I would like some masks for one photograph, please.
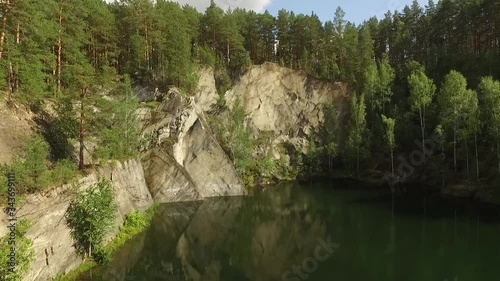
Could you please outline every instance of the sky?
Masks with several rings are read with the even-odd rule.
[[[383,18],[384,14],[389,10],[402,10],[405,5],[410,5],[413,0],[319,0],[215,0],[216,4],[223,8],[234,8],[239,7],[254,10],[258,12],[262,12],[268,9],[271,14],[276,15],[280,9],[292,10],[296,13],[310,14],[314,11],[322,21],[332,20],[336,9],[339,5],[346,13],[346,20],[359,24],[373,16],[377,16],[378,19]],[[210,4],[210,0],[175,0],[182,4],[189,4],[196,7],[200,12],[204,12],[206,8]],[[423,8],[428,2],[428,0],[417,0]]]

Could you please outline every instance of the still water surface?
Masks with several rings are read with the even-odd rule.
[[[251,197],[214,199],[203,202],[166,204],[161,206],[149,229],[128,243],[116,253],[112,262],[81,277],[80,281],[150,281],[171,280],[244,281],[314,280],[368,281],[467,281],[498,280],[500,263],[500,219],[496,206],[483,211],[466,204],[447,201],[396,198],[394,205],[391,196],[384,192],[348,189],[335,183],[310,185],[288,184],[263,190]]]

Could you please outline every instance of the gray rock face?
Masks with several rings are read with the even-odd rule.
[[[154,101],[159,94],[159,90],[156,88],[144,87],[140,86],[136,86],[134,89],[135,96],[136,96],[139,102],[150,102]]]
[[[256,132],[271,132],[274,136],[273,141],[274,145],[282,143],[290,143],[298,150],[304,151],[308,143],[309,136],[316,131],[324,120],[323,107],[328,103],[333,101],[337,110],[338,124],[342,125],[349,111],[349,96],[346,84],[340,83],[333,83],[310,78],[304,73],[269,63],[252,67],[226,95],[227,106],[233,109],[237,101],[242,104],[247,114],[248,124]]]
[[[161,203],[187,201],[197,201],[213,197],[247,195],[247,190],[243,185],[233,165],[213,135],[204,113],[212,109],[218,98],[212,69],[200,70],[200,79],[195,97],[187,97],[174,88],[164,95],[150,89],[139,89],[138,98],[142,101],[149,101],[161,98],[162,104],[156,109],[141,109],[137,111],[142,127],[143,135],[151,137],[140,160],[135,160],[99,168],[93,173],[81,179],[75,186],[83,190],[105,178],[112,179],[119,213],[114,235],[126,214],[135,210],[145,210],[155,202]],[[233,108],[239,99],[246,110],[248,124],[257,135],[261,132],[271,132],[273,148],[284,143],[290,144],[297,150],[305,151],[310,135],[317,130],[323,121],[323,105],[334,100],[341,126],[348,112],[349,98],[346,85],[315,80],[302,73],[272,64],[265,64],[252,68],[226,96],[228,107]],[[71,271],[81,264],[82,260],[76,253],[64,216],[70,202],[72,186],[66,185],[41,195],[31,195],[18,213],[18,217],[28,219],[34,223],[27,235],[34,241],[36,259],[24,280],[49,280],[59,274]],[[178,230],[183,236],[175,247],[179,258],[187,264],[197,260],[196,256],[188,253],[195,235],[189,230]],[[218,210],[213,203],[207,202],[201,206],[196,219],[201,227],[213,228],[221,226],[215,221],[204,224],[205,214]],[[207,270],[203,272],[192,271],[195,276],[208,278],[220,271],[220,264],[214,262],[207,265]],[[235,210],[226,214],[221,212],[222,224],[233,223],[239,208],[237,204],[221,210]],[[272,224],[256,232],[275,231]],[[4,213],[0,213],[0,223],[5,224],[7,219]],[[209,245],[215,237],[207,236],[202,239]],[[260,263],[279,257],[270,255]],[[0,227],[0,236],[5,235],[6,229]],[[276,158],[284,157],[275,149]],[[275,277],[273,272],[263,275]],[[231,231],[226,226],[223,231]],[[222,238],[218,243],[226,243]],[[285,232],[279,235],[289,235]]]
[[[44,194],[31,195],[19,210],[18,215],[19,220],[25,218],[32,222],[32,226],[27,233],[27,237],[33,240],[33,245],[35,252],[35,260],[31,265],[31,270],[23,279],[27,281],[40,280],[49,280],[61,273],[68,272],[78,267],[83,260],[75,251],[69,229],[65,222],[65,214],[71,200],[72,185],[66,185]],[[135,210],[144,210],[154,204],[145,182],[143,169],[140,161],[134,160],[112,166],[104,167],[92,174],[81,179],[76,185],[79,189],[84,190],[95,184],[102,178],[112,179],[118,211],[118,218],[114,233],[118,232],[118,225],[122,224],[125,214]]]
[[[154,152],[142,158],[147,171],[146,178],[156,200],[163,202],[198,200],[209,197],[246,195],[247,192],[234,168],[232,163],[220,146],[212,132],[205,116],[203,109],[198,106],[194,99],[184,97],[175,90],[171,90],[166,96],[164,102],[144,130],[144,134],[153,136],[151,146]],[[165,180],[169,182],[170,188],[161,187]]]
[[[139,160],[130,160],[123,163],[116,163],[110,166],[106,166],[98,170],[98,177],[110,179],[112,181],[115,192],[115,199],[118,209],[118,219],[116,222],[115,232],[118,233],[118,227],[123,224],[123,218],[129,213],[137,210],[143,212],[149,208],[153,203],[153,199],[146,183],[145,179],[144,170],[142,164]]]
[[[219,97],[217,92],[213,69],[209,67],[200,69],[199,73],[199,79],[198,86],[196,92],[196,102],[200,107],[203,111],[207,112],[211,110],[214,105],[216,104]]]
[[[176,162],[171,155],[167,153],[160,148],[156,148],[149,151],[143,158],[143,164],[146,172],[145,177],[149,188],[155,202],[162,203],[201,200],[202,198],[196,189],[195,184],[185,169]]]

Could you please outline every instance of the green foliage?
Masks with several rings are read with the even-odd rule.
[[[66,221],[71,230],[71,234],[75,242],[76,249],[81,253],[85,253],[91,256],[99,250],[103,246],[103,242],[106,237],[111,231],[116,218],[116,205],[114,201],[113,189],[111,183],[107,180],[102,180],[97,184],[92,186],[85,191],[76,193],[76,198],[72,200],[66,214]]]
[[[417,71],[409,76],[408,80],[410,87],[410,91],[411,95],[410,99],[411,105],[412,110],[421,112],[421,116],[425,112],[425,108],[427,108],[431,103],[434,95],[436,91],[436,87],[431,79],[428,78],[423,71]]]
[[[128,240],[129,238],[134,236],[141,232],[149,226],[152,218],[154,214],[154,208],[144,213],[137,211],[132,212],[126,215],[123,225],[120,229],[120,233],[117,237],[116,241],[124,240]]]
[[[258,159],[259,171],[262,177],[265,178],[270,178],[274,175],[277,170],[276,162],[273,156],[269,151],[268,153],[264,155],[261,159]]]
[[[74,149],[70,141],[78,136],[78,130],[79,126],[75,111],[74,112],[72,101],[68,96],[63,98],[59,99],[56,105],[56,118],[48,126],[45,137],[51,147],[51,153],[55,160],[64,159],[71,159]]]
[[[384,115],[382,115],[382,120],[386,127],[386,131],[385,135],[388,147],[389,147],[391,151],[394,151],[395,145],[396,144],[395,139],[394,131],[395,125],[395,120],[391,118],[388,118]]]
[[[139,105],[131,89],[130,81],[126,77],[124,81],[113,93],[114,101],[102,100],[101,103],[102,113],[99,117],[99,130],[97,133],[98,145],[94,155],[103,160],[123,160],[136,157],[138,152],[140,137],[139,125],[136,112]]]
[[[347,141],[346,157],[348,161],[351,167],[354,161],[357,173],[359,177],[360,167],[360,160],[368,156],[367,146],[369,142],[367,138],[366,131],[366,109],[363,95],[360,97],[354,96],[351,102],[351,106],[350,129]]]
[[[386,129],[385,134],[385,138],[387,142],[387,145],[390,150],[391,160],[391,169],[393,176],[394,174],[394,151],[396,146],[395,135],[395,119],[391,118],[388,118],[384,115],[382,115],[382,119],[384,124],[385,124]]]
[[[49,161],[49,146],[43,137],[37,135],[34,137],[27,140],[24,146],[23,152],[20,157],[15,157],[8,169],[16,174],[18,194],[19,193],[40,191],[50,184],[50,175],[48,167]]]
[[[329,103],[325,106],[324,110],[325,120],[324,118],[322,141],[327,156],[332,158],[337,156],[337,152],[338,135],[339,135],[337,127],[337,116],[335,107],[333,103]]]
[[[220,67],[216,70],[215,75],[216,86],[220,99],[224,98],[226,92],[231,88],[232,84],[232,82],[227,70],[223,65],[222,67]]]
[[[111,252],[115,251],[120,247],[126,242],[149,227],[152,220],[155,214],[156,208],[157,210],[157,205],[154,205],[143,213],[138,211],[134,211],[126,215],[123,225],[120,227],[120,231],[115,239],[111,243],[106,246],[106,251]]]
[[[98,265],[102,265],[110,262],[112,258],[112,253],[106,249],[104,248],[99,248],[95,250],[93,254],[93,259]]]
[[[153,102],[142,103],[138,106],[140,107],[143,108],[148,108],[153,110],[157,108],[161,103],[156,101],[151,101]]]
[[[217,122],[219,123],[216,125],[219,138],[221,141],[223,147],[232,160],[237,170],[242,174],[244,174],[250,170],[254,145],[250,131],[245,124],[245,112],[243,107],[238,101],[235,107],[229,113],[226,120]]]
[[[57,161],[52,172],[52,183],[57,184],[55,185],[65,184],[69,183],[71,180],[75,178],[78,174],[77,166],[74,161],[71,161],[67,159],[62,159],[64,160]]]
[[[124,109],[119,98],[117,108],[102,100],[99,94],[116,86],[117,78],[128,74],[135,83],[163,88],[174,85],[193,93],[198,80],[192,64],[207,64],[215,69],[220,109],[225,107],[225,93],[250,65],[274,62],[293,69],[301,69],[310,75],[334,81],[345,81],[355,92],[364,94],[368,108],[368,126],[373,137],[384,134],[380,114],[394,116],[398,124],[405,124],[405,137],[396,137],[400,148],[413,150],[409,139],[415,140],[417,123],[407,112],[420,112],[421,138],[442,122],[447,142],[453,137],[454,151],[458,151],[457,142],[484,139],[478,150],[485,156],[498,141],[491,102],[486,99],[475,108],[474,93],[455,89],[444,76],[453,69],[462,74],[473,90],[485,75],[498,80],[500,71],[500,49],[498,43],[500,6],[494,1],[444,1],[436,5],[432,1],[424,8],[415,1],[400,12],[389,12],[382,19],[371,18],[359,25],[347,21],[340,6],[335,12],[333,20],[322,23],[316,14],[299,14],[281,9],[276,17],[267,12],[261,13],[239,9],[225,11],[213,3],[202,15],[194,8],[163,0],[129,0],[110,3],[98,0],[81,1],[75,0],[55,1],[18,0],[7,10],[0,65],[0,88],[10,100],[21,101],[36,109],[42,108],[47,98],[55,98],[61,109],[54,120],[48,120],[45,136],[51,148],[52,160],[71,159],[74,149],[71,144],[77,136],[85,147],[89,137],[99,136],[98,156],[104,160],[131,157],[135,141],[127,139],[127,130],[117,122]],[[444,88],[439,94],[439,107],[432,103],[432,81]],[[332,143],[323,142],[319,135],[318,146],[332,157],[336,148]],[[373,138],[371,151],[377,153],[381,138]],[[481,87],[481,96],[489,86],[486,80]],[[125,147],[118,144],[120,139],[126,139]],[[82,112],[72,110],[81,103]],[[22,170],[20,159],[15,165]],[[40,178],[30,185],[39,185]],[[479,130],[485,124],[486,131]],[[468,114],[475,118],[466,119]]]
[[[16,229],[16,242],[15,246],[9,244],[9,234],[0,239],[0,276],[2,276],[1,280],[10,281],[15,281],[22,280],[23,276],[29,271],[30,265],[35,259],[35,253],[32,240],[26,237],[25,235],[31,225],[30,221],[24,219],[17,222]],[[11,247],[15,247],[16,255],[16,271],[13,273],[9,271],[9,256],[11,251]]]
[[[210,67],[215,68],[216,64],[216,56],[210,48],[206,47],[197,47],[199,46],[195,47],[195,54],[196,54],[195,58],[200,64],[205,65],[212,66]]]
[[[311,138],[309,141],[308,151],[304,160],[303,167],[303,171],[300,171],[310,175],[314,175],[314,174],[322,172],[321,165],[325,153],[323,147],[318,147],[314,138]]]
[[[97,265],[94,260],[87,260],[82,263],[78,268],[65,275],[60,275],[55,278],[54,281],[76,281],[79,277],[93,268]]]
[[[483,119],[484,123],[489,124],[486,128],[490,136],[496,141],[500,141],[500,82],[495,80],[491,77],[484,77],[479,86],[479,92],[484,96]]]
[[[37,135],[27,140],[20,154],[14,157],[13,161],[9,165],[5,165],[0,168],[0,179],[6,182],[8,173],[11,172],[15,174],[17,183],[17,192],[18,196],[45,190],[47,187],[69,183],[74,178],[78,175],[74,161],[67,159],[62,159],[55,162],[53,168],[49,169],[51,163],[49,160],[50,155],[49,150],[49,146],[42,136]],[[0,191],[5,188],[3,186]]]
[[[395,78],[395,74],[394,70],[389,63],[388,55],[383,53],[382,59],[379,65],[379,80],[378,91],[380,95],[380,102],[382,106],[382,112],[385,112],[385,104],[390,102],[393,94],[392,89],[392,85]]]
[[[364,85],[363,92],[368,100],[370,101],[370,111],[374,113],[376,109],[380,106],[378,98],[379,76],[376,62],[372,60],[368,65],[365,70],[364,81]]]
[[[73,281],[78,280],[78,277],[84,273],[90,270],[98,264],[104,264],[110,261],[113,252],[122,247],[125,243],[136,235],[145,230],[150,224],[153,218],[158,205],[155,204],[143,213],[136,211],[130,213],[126,215],[125,220],[118,234],[110,243],[96,251],[94,256],[94,260],[89,260],[85,261],[76,269],[65,275],[58,276],[55,280],[58,281]]]

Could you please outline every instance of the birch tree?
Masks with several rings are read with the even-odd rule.
[[[453,159],[454,171],[457,172],[457,144],[459,124],[459,120],[462,110],[462,103],[461,99],[466,91],[466,87],[467,83],[465,77],[457,71],[451,71],[446,77],[440,93],[439,100],[441,112],[441,122],[446,133],[447,132],[451,132],[453,136]]]
[[[431,103],[436,91],[436,87],[431,79],[428,78],[422,70],[419,70],[409,76],[408,80],[410,88],[410,98],[411,108],[413,112],[418,112],[420,121],[421,132],[422,140],[422,145],[425,145],[426,114],[426,109]],[[423,151],[424,160],[425,162],[425,147],[422,147]]]
[[[387,142],[388,146],[390,150],[391,162],[391,168],[392,176],[394,176],[394,152],[396,144],[395,139],[395,135],[394,131],[395,127],[395,119],[386,117],[385,115],[382,115],[382,120],[385,125],[385,138]]]
[[[355,158],[357,176],[359,176],[360,168],[360,160],[366,153],[366,146],[367,142],[366,135],[366,108],[363,94],[359,98],[356,96],[353,97],[351,103],[351,117],[350,124],[351,130],[350,130],[347,142],[348,146],[348,151],[355,155],[350,155],[349,159]]]
[[[484,98],[484,122],[488,124],[487,131],[490,136],[494,141],[496,145],[497,158],[498,164],[498,172],[500,176],[500,82],[495,80],[491,77],[484,77],[479,85],[479,89],[482,94]]]

